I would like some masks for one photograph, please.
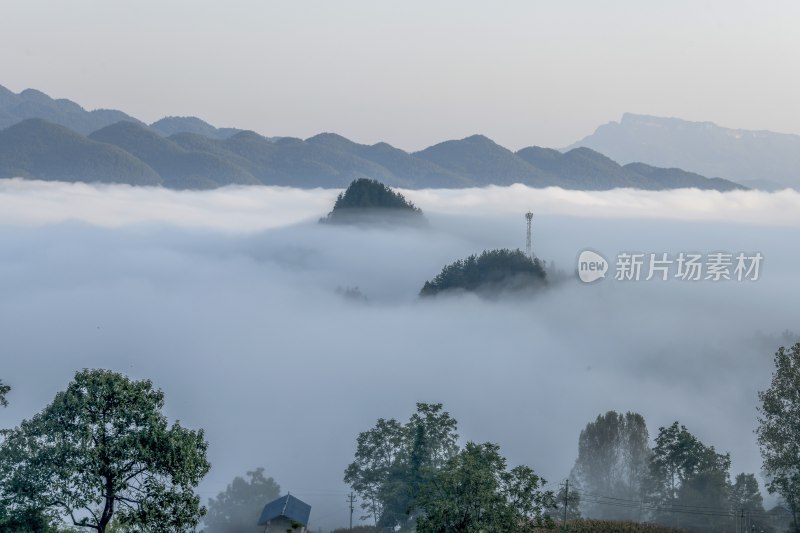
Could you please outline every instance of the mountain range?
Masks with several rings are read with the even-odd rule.
[[[611,122],[597,128],[595,132],[567,148],[587,147],[601,152],[621,163],[640,162],[663,167],[677,167],[706,175],[723,176],[749,187],[771,190],[786,188],[800,189],[800,135],[726,128],[710,122],[695,122],[674,118],[667,118],[626,113],[619,122]]]
[[[655,190],[688,187],[728,191],[742,186],[728,180],[703,176],[676,168],[658,168],[640,162],[622,166],[597,151],[581,147],[562,152],[533,146],[513,152],[480,135],[443,142],[412,154],[385,143],[361,145],[334,133],[323,133],[304,140],[290,137],[267,138],[251,131],[215,127],[195,117],[167,117],[149,125],[118,110],[86,110],[70,100],[56,100],[32,88],[16,94],[0,86],[0,178],[20,177],[49,180],[124,183],[135,185],[158,185],[178,189],[203,189],[233,184],[246,185],[262,184],[301,187],[345,187],[356,178],[374,178],[390,186],[413,188],[440,187],[455,188],[520,183],[535,187],[558,186],[570,189],[599,190],[627,187]]]

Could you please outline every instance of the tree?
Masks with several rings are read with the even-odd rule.
[[[204,512],[193,490],[209,469],[203,432],[185,429],[177,422],[169,426],[163,413],[164,395],[160,390],[154,390],[150,381],[132,381],[123,375],[105,370],[84,370],[77,373],[73,381],[41,412],[8,432],[0,448],[0,497],[6,509],[18,514],[33,510],[44,510],[57,516],[68,518],[74,526],[104,533],[114,516],[122,526],[142,531],[181,532],[194,528]]]
[[[580,505],[581,507],[581,499],[577,490],[573,490],[573,484],[570,484],[570,489],[568,493],[566,491],[566,486],[562,485],[555,497],[555,507],[548,511],[547,515],[551,516],[554,522],[563,521],[564,517],[565,502],[567,511],[566,516],[567,520],[575,520],[581,518]]]
[[[760,521],[765,514],[765,510],[763,506],[763,498],[760,491],[758,482],[754,474],[749,474],[741,473],[736,476],[735,480],[730,489],[730,506],[735,516],[742,513],[746,513],[751,516],[755,516]]]
[[[58,530],[54,526],[50,517],[40,510],[30,509],[23,510],[6,514],[5,510],[0,509],[0,530],[4,533],[58,533]]]
[[[609,411],[603,415],[599,415],[594,422],[590,422],[580,434],[578,455],[570,477],[580,489],[593,494],[630,500],[641,500],[648,477],[651,452],[649,445],[649,435],[644,418],[639,414],[629,412],[625,414]],[[583,505],[584,514],[594,518],[629,520],[638,519],[638,509],[588,502]]]
[[[717,453],[713,446],[706,446],[683,426],[676,421],[670,427],[661,427],[655,441],[651,463],[652,496],[660,509],[655,518],[664,523],[701,531],[717,531],[729,525],[731,518],[727,516],[685,512],[687,508],[702,508],[729,509],[729,481],[730,455]]]
[[[418,223],[424,221],[421,210],[403,196],[377,180],[364,178],[352,181],[345,192],[338,195],[332,210],[326,217],[320,219],[320,223],[348,224],[366,222],[384,222],[388,221],[403,222],[414,222]]]
[[[772,375],[771,385],[767,390],[759,392],[760,402],[757,433],[763,461],[763,467],[768,477],[767,487],[770,493],[778,493],[783,497],[792,515],[794,531],[800,533],[800,451],[800,341],[788,349],[780,347],[774,357],[775,370]]]
[[[0,406],[6,407],[8,404],[6,396],[10,391],[11,387],[5,384],[0,379]]]
[[[346,468],[344,479],[361,498],[361,506],[366,512],[362,519],[372,517],[378,527],[393,527],[404,525],[415,515],[415,496],[432,474],[457,452],[457,422],[443,408],[442,404],[418,403],[416,411],[405,425],[394,419],[379,419],[374,427],[358,435],[354,462]]]
[[[265,504],[279,497],[280,493],[280,487],[272,477],[266,478],[262,467],[255,470],[247,472],[248,480],[238,476],[229,484],[224,492],[220,492],[216,499],[209,499],[208,511],[203,520],[206,533],[234,533],[251,531],[255,532],[262,531],[263,528],[256,526],[260,512]]]
[[[552,526],[552,521],[545,511],[555,506],[553,492],[542,490],[546,481],[537,476],[529,467],[519,466],[507,471],[505,458],[500,455],[498,446],[492,443],[478,444],[469,442],[462,451],[447,461],[445,465],[433,475],[430,482],[421,488],[417,502],[422,511],[417,522],[416,531],[420,533],[448,533],[452,532],[477,533],[534,532],[536,528]]]
[[[546,283],[546,273],[539,259],[532,259],[519,250],[497,249],[482,252],[479,256],[474,254],[445,266],[437,276],[424,284],[420,292],[420,296],[433,296],[441,292],[452,290],[458,290],[476,292],[487,295],[493,295],[506,291],[516,291],[538,287]]]

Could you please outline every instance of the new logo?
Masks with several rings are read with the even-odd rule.
[[[605,275],[609,268],[608,262],[602,255],[590,250],[584,250],[579,255],[578,260],[577,271],[579,279],[585,283],[591,283],[605,277]]]

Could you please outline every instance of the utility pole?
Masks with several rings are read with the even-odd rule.
[[[565,485],[564,508],[564,516],[563,520],[564,532],[567,532],[567,512],[569,492],[569,479],[566,479]]]
[[[352,530],[353,526],[353,519],[354,505],[355,499],[354,494],[352,491],[349,495],[347,502],[349,503],[349,507],[350,513],[349,529]]]

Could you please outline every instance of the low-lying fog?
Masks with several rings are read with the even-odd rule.
[[[312,530],[345,524],[348,516],[342,472],[353,456],[356,435],[382,417],[408,418],[418,401],[441,402],[459,422],[462,440],[497,441],[511,464],[527,463],[557,486],[573,465],[580,430],[601,412],[634,410],[644,415],[654,437],[658,427],[679,420],[706,443],[732,453],[733,472],[759,472],[761,464],[755,438],[757,391],[767,386],[782,331],[799,329],[800,193],[611,191],[594,193],[518,187],[454,191],[403,191],[427,214],[431,229],[363,229],[317,224],[340,191],[275,188],[229,188],[203,193],[6,180],[0,182],[0,379],[13,386],[8,409],[0,409],[0,427],[11,427],[44,407],[81,367],[104,367],[151,380],[166,393],[167,413],[190,427],[206,429],[212,470],[199,489],[204,499],[214,496],[235,476],[263,465],[282,487],[312,504]],[[485,249],[525,246],[525,210],[534,209],[534,252],[571,273],[579,250],[593,248],[612,260],[618,252],[761,252],[764,258],[758,282],[613,281],[613,276],[590,286],[572,280],[529,299],[486,301],[467,295],[420,301],[416,293],[448,262]],[[335,288],[358,286],[368,302],[344,298]]]

